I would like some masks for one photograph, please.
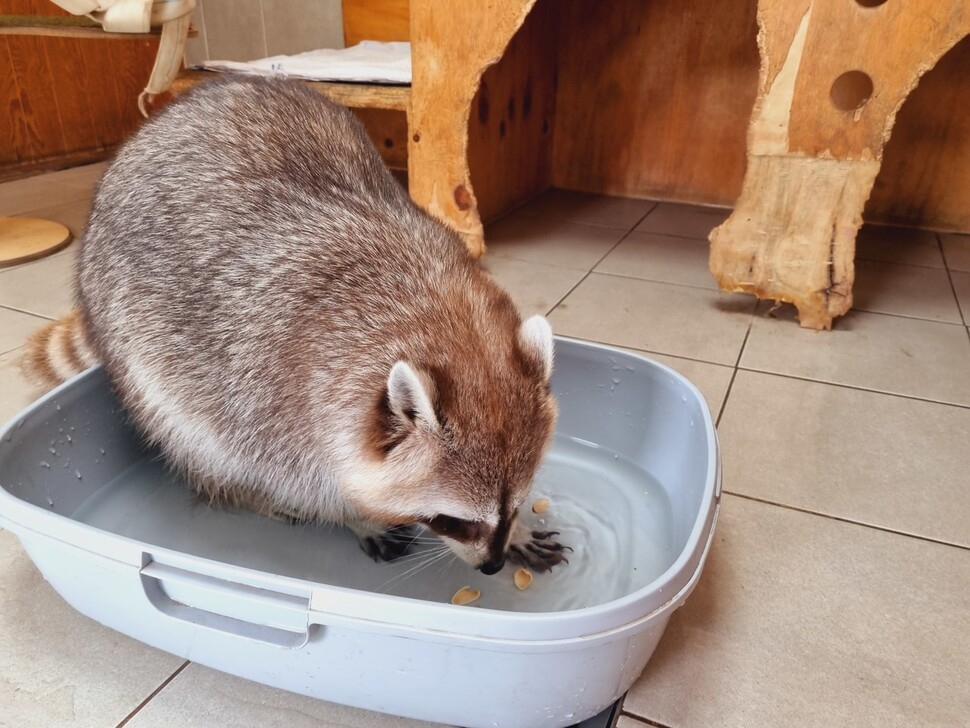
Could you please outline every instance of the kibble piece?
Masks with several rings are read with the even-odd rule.
[[[533,578],[532,572],[524,568],[520,568],[515,571],[513,577],[515,585],[519,590],[525,590],[531,585]]]
[[[476,601],[480,596],[480,591],[472,588],[468,586],[464,586],[457,591],[452,598],[452,603],[456,605],[465,605]]]
[[[540,498],[535,501],[532,506],[532,511],[537,514],[546,512],[549,508],[550,504],[549,500],[545,498]]]

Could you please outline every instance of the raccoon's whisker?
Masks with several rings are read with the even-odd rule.
[[[416,574],[435,563],[441,560],[450,553],[450,549],[446,546],[439,551],[425,552],[421,555],[428,557],[426,559],[420,560],[405,571],[389,579],[378,588],[378,591],[384,591],[399,585]]]

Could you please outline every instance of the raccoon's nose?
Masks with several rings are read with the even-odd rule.
[[[505,557],[497,561],[487,562],[483,563],[479,568],[482,573],[486,575],[492,575],[498,573],[505,565]]]

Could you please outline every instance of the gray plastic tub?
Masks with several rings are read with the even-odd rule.
[[[550,499],[549,512],[525,516],[539,527],[556,529],[574,550],[568,565],[537,576],[528,591],[514,589],[510,569],[485,577],[458,561],[416,555],[392,564],[371,564],[344,530],[296,526],[203,505],[141,445],[116,406],[100,368],[91,369],[38,401],[0,431],[0,525],[14,532],[47,580],[78,611],[134,638],[205,665],[277,687],[349,705],[453,725],[549,728],[571,725],[598,713],[622,695],[642,671],[675,609],[682,604],[698,580],[712,537],[721,492],[715,428],[700,392],[679,374],[646,358],[604,346],[558,338],[554,383],[560,411],[555,443],[536,478],[535,494]],[[452,606],[449,597],[464,584],[482,590],[482,599],[470,606]]]

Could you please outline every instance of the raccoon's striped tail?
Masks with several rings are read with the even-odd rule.
[[[32,334],[27,341],[21,363],[22,370],[25,376],[38,384],[50,387],[56,386],[98,362],[98,358],[87,341],[83,322],[77,310],[73,310],[62,318],[47,324]]]

